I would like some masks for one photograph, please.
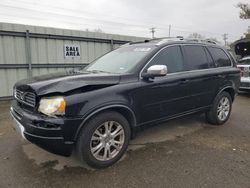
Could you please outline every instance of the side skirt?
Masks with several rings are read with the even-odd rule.
[[[154,120],[139,124],[136,125],[135,130],[135,135],[132,137],[135,138],[136,136],[136,132],[137,132],[144,129],[145,128],[149,126],[152,126],[157,124],[166,122],[170,120],[176,119],[178,118],[187,116],[193,114],[199,113],[203,113],[209,110],[211,106],[205,106],[207,107],[198,108],[191,111],[189,111],[179,114],[172,116],[162,118]]]

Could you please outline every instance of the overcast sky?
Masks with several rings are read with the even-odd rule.
[[[150,37],[149,28],[156,27],[156,37],[168,36],[168,28],[171,23],[171,36],[175,36],[179,35],[186,36],[193,32],[197,32],[208,37],[215,37],[219,40],[222,40],[222,34],[228,33],[229,41],[233,41],[241,37],[250,25],[250,20],[239,20],[239,9],[235,7],[240,0],[153,0],[64,0],[0,0],[0,22],[6,22],[33,25],[85,30],[86,29],[92,30],[100,28],[107,33],[112,33]],[[249,2],[245,0],[241,0],[241,2]]]

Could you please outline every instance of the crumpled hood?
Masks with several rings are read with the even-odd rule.
[[[120,80],[120,76],[116,74],[100,73],[76,73],[72,71],[70,72],[64,72],[44,75],[42,76],[33,77],[30,79],[21,80],[14,85],[18,89],[22,91],[26,91],[31,90],[35,91],[37,95],[45,95],[51,93],[63,93],[80,88],[82,88],[86,86],[103,86],[107,85],[108,86],[118,84]]]

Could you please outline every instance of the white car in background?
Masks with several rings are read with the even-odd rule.
[[[241,81],[239,89],[242,90],[249,90],[250,92],[250,56],[247,56],[243,58],[238,61],[237,67],[240,68],[241,72]]]

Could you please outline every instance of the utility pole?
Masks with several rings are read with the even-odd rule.
[[[169,30],[168,37],[171,37],[171,23],[169,26]]]
[[[222,35],[223,37],[224,43],[225,41],[225,46],[227,46],[227,44],[228,34],[226,33]]]
[[[157,28],[153,27],[149,29],[151,30],[150,31],[152,34],[152,38],[156,38],[154,37],[155,29]]]

